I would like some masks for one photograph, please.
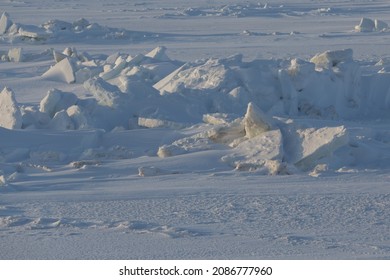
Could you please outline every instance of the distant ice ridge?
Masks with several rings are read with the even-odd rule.
[[[203,17],[207,16],[222,17],[235,17],[239,18],[248,17],[259,17],[270,16],[274,17],[289,16],[293,16],[307,14],[321,15],[331,13],[333,12],[332,8],[323,8],[312,10],[304,10],[294,9],[294,7],[289,5],[266,3],[239,3],[235,4],[225,4],[220,6],[200,7],[190,7],[182,9],[177,9],[173,12],[163,14],[157,17],[162,18],[172,18],[195,17]]]
[[[141,32],[137,32],[123,29],[113,28],[102,26],[96,23],[90,23],[87,19],[82,18],[73,22],[68,22],[55,19],[47,21],[39,26],[22,24],[13,22],[9,14],[4,11],[0,17],[0,36],[13,42],[22,41],[38,42],[45,41],[67,42],[80,40],[81,39],[87,39],[91,40],[96,39],[131,39],[144,40],[148,38],[156,36],[156,34]]]

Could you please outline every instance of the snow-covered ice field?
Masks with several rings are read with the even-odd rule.
[[[203,0],[199,1],[132,1],[118,0],[24,1],[10,0],[0,2],[0,259],[390,259],[390,53],[390,3],[386,1],[271,1],[267,2]]]

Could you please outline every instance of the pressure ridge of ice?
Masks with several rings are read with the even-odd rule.
[[[18,103],[12,90],[5,87],[0,94],[0,126],[7,129],[35,131],[41,129],[56,131],[80,131],[80,135],[89,130],[110,134],[119,131],[147,128],[186,131],[196,128],[196,133],[189,133],[157,147],[153,155],[164,159],[175,156],[210,150],[224,151],[220,160],[236,170],[261,172],[267,174],[290,174],[298,171],[310,171],[324,163],[336,168],[355,164],[370,153],[343,122],[372,118],[388,118],[390,106],[390,84],[385,77],[386,73],[379,72],[362,75],[362,66],[353,57],[352,49],[328,51],[314,55],[309,61],[295,58],[290,61],[272,59],[244,61],[242,55],[220,58],[206,58],[191,62],[183,62],[170,59],[165,47],[158,47],[144,54],[133,55],[116,53],[104,58],[96,55],[94,59],[87,53],[78,53],[75,48],[66,48],[63,52],[51,50],[52,66],[39,78],[43,81],[52,81],[60,85],[72,85],[85,93],[83,98],[79,93],[52,88],[37,106]],[[5,12],[0,18],[0,33],[6,36],[26,37],[36,40],[46,40],[68,32],[80,34],[84,32],[109,33],[113,31],[80,19],[72,24],[60,21],[50,21],[39,27],[20,26],[16,28]],[[60,161],[68,157],[60,155],[73,154],[68,160],[80,160],[97,146],[95,137],[89,145],[71,153],[67,150],[55,151],[55,157]],[[24,53],[21,48],[13,48],[3,56],[3,60],[21,63],[35,60],[36,56]],[[1,157],[5,162],[36,156],[35,151],[10,152],[7,147],[0,147]],[[359,26],[360,31],[388,28],[382,22],[363,19]],[[139,172],[144,176],[163,173],[158,169],[143,167]],[[39,155],[45,159],[53,158],[51,153]],[[2,136],[13,132],[2,129],[0,132]]]

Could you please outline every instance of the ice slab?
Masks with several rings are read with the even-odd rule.
[[[2,92],[0,94],[0,126],[9,129],[20,129],[22,126],[22,117],[19,106],[18,105],[15,99],[15,95],[14,95],[13,91],[7,88],[4,88]]]
[[[271,122],[272,124],[272,120],[253,103],[252,102],[248,104],[247,111],[243,120],[244,127],[245,129],[246,135],[248,138],[252,138],[257,136],[265,132],[270,130],[272,127]]]
[[[64,58],[53,66],[41,76],[43,77],[52,80],[65,82],[69,84],[75,82],[75,76],[73,67],[71,62],[68,58]]]
[[[77,105],[72,105],[74,106],[70,106],[66,111],[68,115],[71,119],[73,122],[75,130],[76,129],[85,129],[90,128],[90,126],[87,114],[84,113],[83,108]]]
[[[343,49],[345,50],[328,51],[318,54],[317,54],[312,58],[311,58],[310,62],[314,63],[317,67],[325,68],[329,69],[333,67],[338,65],[340,62],[347,61],[352,61],[353,59],[353,50],[351,49]]]
[[[374,20],[375,24],[375,30],[378,31],[384,31],[388,29],[389,27],[387,23],[383,21],[376,19]]]
[[[9,15],[5,12],[3,12],[1,17],[0,20],[0,34],[5,34],[8,30],[9,28],[12,24],[11,20],[9,19]]]
[[[171,61],[171,60],[166,54],[166,52],[167,48],[163,46],[158,46],[160,47],[157,47],[145,55],[147,57],[155,59],[159,61]]]
[[[297,167],[303,170],[307,170],[315,166],[317,160],[330,156],[338,149],[348,144],[349,140],[349,136],[345,127],[343,126],[336,127],[309,128],[303,129],[296,129],[296,140],[286,138],[286,141],[290,141],[293,143],[297,143],[292,161]]]

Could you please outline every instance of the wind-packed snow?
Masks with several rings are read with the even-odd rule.
[[[270,3],[226,1],[201,1],[190,5],[177,0],[140,2],[100,1],[71,1],[55,4],[44,0],[40,3],[10,2],[0,4],[0,216],[0,258],[78,258],[353,258],[389,258],[389,202],[388,187],[390,164],[390,61],[386,46],[390,5],[382,1],[336,2],[289,1]]]

